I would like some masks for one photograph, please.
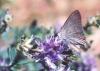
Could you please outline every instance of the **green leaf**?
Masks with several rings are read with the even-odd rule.
[[[17,40],[19,38],[23,35],[24,35],[27,28],[26,26],[20,30],[19,30],[17,26],[14,30],[14,39],[15,41],[17,37]]]
[[[30,64],[26,64],[27,68],[28,71],[38,71],[38,69],[36,63],[28,63]]]
[[[26,59],[22,59],[24,60],[20,60],[16,65],[18,67],[27,67],[27,71],[38,71],[37,65],[38,64],[33,61],[35,60]]]
[[[27,28],[27,26],[23,27],[19,32],[20,36],[24,35]]]
[[[4,32],[1,36],[2,39],[8,44],[12,43],[11,42],[9,34],[6,32]]]
[[[10,47],[6,50],[8,51],[8,55],[10,59],[11,62],[13,62],[17,54],[17,49],[14,47]]]
[[[16,41],[16,37],[18,41],[18,34],[19,36],[18,32],[18,28],[16,27],[13,32],[14,34],[13,39],[14,37],[14,41]]]

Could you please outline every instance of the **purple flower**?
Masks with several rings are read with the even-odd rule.
[[[42,42],[43,40],[41,40],[39,41],[39,40],[35,40],[36,43],[38,46],[39,55],[38,56],[40,58],[40,60],[45,60],[46,63],[47,63],[47,65],[52,69],[56,68],[56,65],[58,62],[63,61],[64,58],[66,58],[66,56],[67,54],[62,54],[62,52],[64,52],[64,51],[67,52],[69,50],[69,47],[63,44],[63,41],[58,38],[58,37],[53,37],[53,36],[51,36],[49,37],[47,36],[47,37],[45,37],[44,42]],[[52,67],[52,66],[54,66]],[[66,49],[65,49],[66,48]],[[68,50],[67,49],[68,49]],[[67,50],[67,51],[66,50]],[[54,67],[54,68],[53,67]]]
[[[10,59],[8,58],[4,58],[0,57],[0,66],[9,66],[10,64]]]
[[[85,52],[81,52],[81,56],[83,63],[87,65],[92,67],[96,67],[97,63],[96,65],[96,61],[93,55],[91,54],[86,54]]]
[[[70,62],[70,66],[74,67],[74,70],[77,71],[97,71],[96,62],[94,56],[92,54],[88,54],[85,52],[80,52],[80,58],[77,58],[82,60],[78,62]]]
[[[47,54],[53,54],[51,55],[56,54],[56,55],[60,53],[64,50],[64,47],[61,40],[59,39],[58,38],[58,37],[55,38],[51,36],[52,37],[47,37],[45,38],[45,42],[36,41],[36,44],[40,47],[38,48],[43,50],[41,51],[39,50],[42,54],[43,52]]]
[[[1,56],[0,59],[0,65],[3,61],[3,58]]]
[[[65,44],[63,40],[59,39],[59,37],[55,37],[51,36],[49,37],[47,36],[43,39],[37,37],[36,36],[34,40],[37,45],[37,53],[32,54],[32,58],[34,58],[35,62],[42,61],[44,61],[47,66],[49,67],[50,71],[73,71],[71,70],[78,71],[97,71],[96,68],[97,70],[96,66],[96,62],[93,55],[89,55],[84,52],[78,52],[77,60],[78,59],[82,61],[76,61],[76,62],[68,58],[72,57],[72,59],[74,54],[75,56],[75,54],[72,50],[71,46],[68,45],[71,43],[67,43]],[[72,68],[73,67],[75,68]]]

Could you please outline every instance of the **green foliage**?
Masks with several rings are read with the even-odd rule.
[[[13,62],[17,54],[17,52],[16,47],[10,47],[6,50],[8,51],[8,55],[10,59],[11,62]]]

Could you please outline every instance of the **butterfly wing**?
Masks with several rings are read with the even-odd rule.
[[[87,46],[86,43],[86,39],[84,33],[84,31],[81,24],[81,16],[78,10],[77,10],[73,12],[68,18],[63,26],[58,34],[58,35],[60,39],[64,39],[71,43],[71,44],[76,45],[80,45],[86,47]]]

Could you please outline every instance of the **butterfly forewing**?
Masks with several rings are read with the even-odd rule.
[[[63,26],[58,34],[58,35],[60,39],[64,39],[72,44],[77,45],[81,45],[85,47],[86,47],[86,39],[84,33],[84,31],[81,24],[81,16],[78,10],[77,10],[73,12],[68,18]]]

